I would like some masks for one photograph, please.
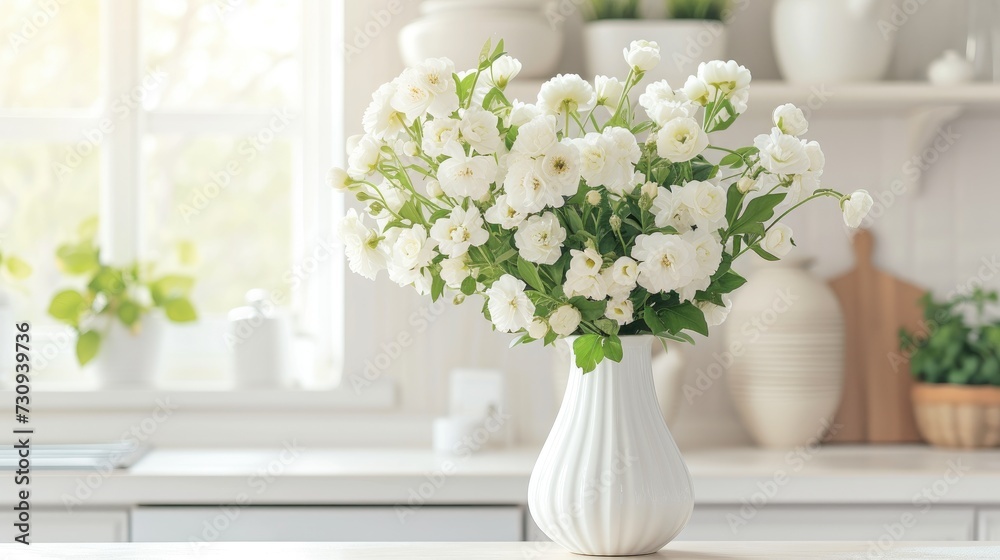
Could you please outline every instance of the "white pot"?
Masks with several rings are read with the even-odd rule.
[[[400,51],[406,64],[412,66],[434,57],[449,57],[455,64],[457,70],[471,69],[478,65],[478,57],[487,39],[495,45],[502,38],[509,54],[521,62],[522,68],[518,77],[524,79],[546,79],[554,75],[562,50],[562,30],[547,20],[538,0],[481,0],[477,2],[439,0],[423,4],[423,15],[404,27],[399,34]]]
[[[699,63],[726,58],[727,27],[721,22],[705,20],[602,20],[587,23],[585,27],[585,51],[588,76],[604,75],[624,79],[629,69],[622,52],[634,40],[654,40],[660,48],[661,62],[646,74],[643,83],[648,84],[665,78],[673,88],[680,88],[689,76],[696,73]]]
[[[159,366],[165,326],[165,319],[155,314],[148,314],[141,319],[141,328],[134,334],[117,320],[113,320],[107,329],[102,332],[102,337],[98,353],[88,365],[97,377],[102,389],[146,389],[154,387]]]
[[[560,410],[530,477],[528,492],[528,506],[534,521],[549,538],[576,554],[625,556],[653,553],[672,540],[687,524],[693,509],[693,486],[688,470],[657,406],[651,366],[651,336],[622,336],[624,356],[620,364],[605,360],[595,371],[585,374],[577,367],[571,367],[570,378]],[[571,346],[575,337],[566,340]]]
[[[727,379],[732,399],[746,427],[757,443],[765,447],[786,448],[820,442],[830,426],[842,393],[845,337],[843,315],[836,297],[826,283],[806,271],[807,261],[793,259],[764,264],[750,276],[748,284],[733,296],[733,308],[726,325],[726,347],[743,349],[735,355]]]
[[[884,35],[878,23],[889,19],[892,4],[891,0],[779,0],[774,7],[772,31],[773,42],[778,64],[785,79],[797,83],[838,83],[880,80],[884,77],[893,52],[895,34]]]

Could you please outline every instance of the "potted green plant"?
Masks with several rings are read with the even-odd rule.
[[[657,42],[662,58],[659,64],[647,71],[646,79],[650,82],[665,79],[675,88],[681,87],[685,79],[697,71],[699,63],[717,59],[725,59],[726,41],[726,26],[724,22],[729,10],[729,0],[664,0],[665,9],[658,13],[643,10],[644,4],[637,0],[588,0],[583,4],[585,19],[585,50],[588,74],[611,76],[620,74],[623,68],[619,51],[610,45],[628,45],[631,41],[640,40]]]
[[[135,388],[151,386],[156,373],[162,341],[165,320],[181,323],[197,320],[197,314],[189,298],[194,281],[191,277],[174,274],[158,274],[153,263],[133,263],[122,267],[101,263],[100,249],[95,242],[96,220],[91,218],[78,227],[76,239],[57,248],[56,256],[59,267],[67,275],[77,280],[81,287],[63,289],[53,296],[48,311],[51,316],[73,328],[77,332],[76,355],[79,365],[92,367],[104,388]]]
[[[900,335],[902,352],[910,357],[911,371],[917,381],[912,394],[918,428],[925,440],[932,444],[945,447],[978,448],[1000,446],[1000,425],[995,420],[1000,417],[1000,321],[987,319],[987,310],[998,302],[998,292],[976,289],[970,294],[955,296],[943,302],[936,301],[929,295],[922,300],[926,328],[916,333],[902,329]]]

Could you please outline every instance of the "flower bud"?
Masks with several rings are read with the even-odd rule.
[[[612,215],[609,219],[609,223],[614,232],[619,232],[622,224],[622,221],[620,217],[616,215]]]
[[[597,206],[601,203],[602,197],[600,192],[595,190],[587,192],[586,199],[587,203],[593,206]]]
[[[433,198],[441,197],[444,194],[439,181],[433,179],[428,181],[425,187],[427,194]]]
[[[648,198],[651,201],[657,197],[659,185],[653,182],[648,182],[643,184],[641,188],[641,196]]]
[[[347,192],[353,181],[344,169],[337,167],[333,167],[327,172],[326,179],[327,183],[337,192]]]
[[[745,194],[752,191],[759,189],[759,185],[758,181],[749,175],[745,175],[737,181],[737,188],[741,193]]]
[[[545,320],[537,317],[527,326],[527,332],[530,337],[537,340],[545,337],[549,331],[549,327]]]
[[[406,156],[411,157],[415,157],[418,152],[418,147],[416,143],[412,141],[408,141],[403,144],[403,152]]]

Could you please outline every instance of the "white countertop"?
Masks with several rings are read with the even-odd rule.
[[[525,501],[528,478],[538,450],[532,449],[493,450],[466,457],[453,457],[419,449],[301,449],[294,453],[288,450],[161,450],[153,450],[130,470],[109,472],[81,471],[35,471],[32,481],[33,506],[66,505],[68,499],[88,506],[229,504],[241,493],[250,493],[254,504],[372,505],[405,503],[413,489],[429,482],[437,488],[426,504],[520,504]],[[1000,504],[1000,451],[977,452],[942,450],[921,446],[831,446],[789,452],[747,448],[688,451],[684,453],[694,479],[696,501],[700,504],[737,504],[764,490],[771,494],[768,501],[774,504],[908,504],[924,490],[948,477],[948,492],[939,499],[944,504]],[[14,495],[13,477],[1,477],[0,503]]]
[[[368,544],[346,543],[226,543],[205,545],[198,550],[197,558],[204,560],[237,560],[282,558],[289,560],[321,559],[328,560],[470,560],[505,560],[509,559],[566,560],[585,558],[565,551],[551,543],[422,543]],[[771,542],[734,542],[724,543],[674,542],[660,552],[643,558],[668,558],[672,560],[778,560],[785,559],[808,560],[841,560],[866,558],[872,543],[820,542],[779,543]],[[192,558],[191,543],[153,544],[38,545],[0,544],[0,555],[7,560],[177,560]],[[983,543],[898,543],[887,550],[878,550],[878,558],[885,560],[919,560],[923,559],[980,560],[1000,557],[1000,546]]]

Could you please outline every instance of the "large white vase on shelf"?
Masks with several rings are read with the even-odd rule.
[[[509,54],[521,62],[522,68],[518,77],[522,79],[546,79],[554,75],[562,52],[563,37],[561,28],[549,22],[543,11],[544,0],[424,0],[420,6],[421,16],[404,27],[399,34],[400,51],[406,64],[412,66],[432,57],[449,57],[455,64],[457,69],[475,68],[478,64],[477,58],[486,41],[491,40],[494,45],[502,38]]]
[[[527,502],[533,520],[550,539],[576,554],[622,556],[654,553],[669,542],[684,528],[693,510],[693,488],[689,472],[669,431],[657,403],[652,373],[651,336],[624,336],[622,340],[624,358],[618,364],[605,359],[594,371],[585,374],[572,365],[566,392],[559,412],[530,477]],[[571,346],[576,336],[566,339]]]
[[[778,0],[774,7],[772,22],[772,35],[776,57],[783,77],[790,82],[803,83],[837,83],[881,80],[885,76],[893,52],[896,33],[884,34],[879,22],[889,21],[893,2],[889,0]]]
[[[843,315],[836,297],[827,284],[807,271],[808,260],[785,259],[774,263],[763,263],[749,278],[749,282],[733,297],[733,308],[726,324],[727,348],[738,348],[728,375],[730,393],[745,426],[758,444],[765,447],[786,448],[820,441],[830,428],[841,396],[843,381],[845,334]]]

